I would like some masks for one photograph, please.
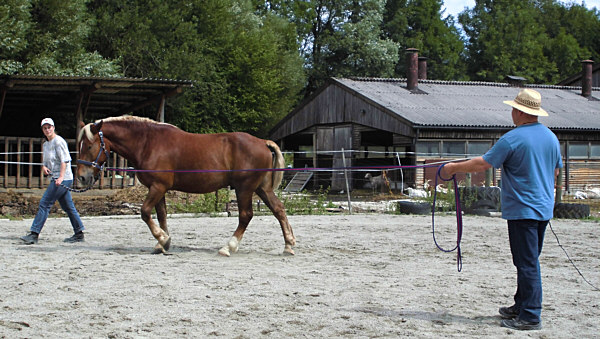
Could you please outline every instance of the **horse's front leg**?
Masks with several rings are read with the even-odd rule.
[[[158,211],[162,209],[159,204],[160,201],[164,199],[164,195],[166,191],[153,186],[149,188],[148,195],[143,204],[141,210],[141,216],[143,220],[148,226],[152,234],[158,242],[154,249],[153,254],[165,253],[169,249],[171,240],[166,228],[166,207],[164,210],[165,216],[164,214],[165,224],[164,229],[159,227],[153,220],[151,214],[154,207],[157,206],[157,214],[160,222],[161,215]]]

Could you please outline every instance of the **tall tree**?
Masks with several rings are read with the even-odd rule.
[[[105,59],[98,52],[87,50],[87,41],[93,21],[86,8],[86,0],[64,2],[59,0],[6,0],[0,6],[0,73],[20,73],[54,75],[116,75],[120,73],[118,66],[110,60]]]
[[[450,14],[444,18],[441,10],[442,0],[388,0],[386,4],[383,27],[385,35],[400,45],[402,50],[409,48],[419,48],[419,54],[428,58],[428,77],[433,79],[456,80],[466,80],[466,69],[464,57],[464,43],[455,24],[454,18]],[[405,59],[401,57],[396,67],[394,76],[404,77],[406,73]]]
[[[550,40],[544,53],[557,65],[558,71],[555,77],[547,80],[553,83],[581,71],[581,60],[590,59],[600,61],[600,12],[596,9],[590,10],[581,5],[573,3],[564,4],[555,0],[539,0],[541,13],[539,17],[540,24],[544,26]]]
[[[557,72],[557,66],[544,54],[545,48],[549,42],[549,38],[544,28],[536,19],[540,13],[535,0],[507,0],[503,1],[485,0],[476,0],[475,7],[460,14],[458,18],[470,40],[467,46],[469,56],[468,67],[469,76],[473,79],[491,81],[501,81],[508,75],[517,75],[525,77],[531,82],[542,83],[552,79]]]
[[[382,37],[381,25],[385,0],[300,0],[296,1],[286,0],[275,0],[269,1],[255,0],[255,5],[261,13],[272,12],[293,22],[296,26],[300,52],[303,56],[308,75],[306,90],[307,96],[323,84],[329,77],[359,76],[391,76],[398,57],[398,45],[389,39]]]
[[[270,126],[290,110],[296,102],[305,80],[292,26],[286,21],[274,16],[257,16],[250,1],[243,0],[213,0],[186,2],[166,2],[158,0],[96,0],[91,5],[98,18],[98,25],[95,34],[98,48],[114,58],[119,57],[126,75],[178,78],[195,80],[194,87],[168,107],[167,119],[186,130],[196,132],[245,131],[264,136]]]

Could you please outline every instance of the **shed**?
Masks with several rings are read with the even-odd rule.
[[[103,117],[116,116],[139,111],[153,105],[155,106],[156,120],[164,120],[164,107],[166,99],[183,92],[183,88],[192,87],[192,81],[167,79],[111,77],[99,77],[28,75],[0,75],[0,136],[24,136],[28,137],[40,135],[38,126],[36,122],[47,116],[53,117],[61,127],[64,137],[76,137],[75,127],[84,119],[91,121]],[[63,132],[67,128],[67,135]]]
[[[39,163],[41,159],[41,146],[44,140],[39,125],[42,118],[51,117],[56,121],[58,133],[66,139],[72,150],[76,150],[75,139],[79,130],[79,122],[132,113],[148,115],[159,121],[164,121],[164,109],[166,100],[182,92],[185,87],[192,87],[192,81],[186,80],[141,78],[59,76],[25,75],[0,75],[0,186],[5,188],[16,187],[44,187],[45,184]],[[127,185],[127,179],[124,173],[110,173],[108,180],[101,178],[99,186],[120,187]],[[125,165],[124,159],[114,156],[111,160],[112,165]]]
[[[542,94],[542,107],[549,112],[549,117],[541,117],[539,121],[549,127],[558,136],[565,161],[600,162],[600,88],[595,87],[589,96],[582,96],[582,87],[545,85],[527,85],[511,77],[509,83],[439,81],[409,79],[359,78],[332,78],[320,89],[291,112],[272,129],[270,137],[279,142],[283,150],[295,152],[294,167],[342,167],[340,149],[358,151],[345,153],[347,166],[394,165],[415,165],[445,159],[454,159],[482,155],[505,133],[514,127],[509,108],[503,101],[514,99],[521,87],[533,88]],[[401,180],[411,185],[421,185],[434,175],[428,171],[415,169],[388,173],[393,185]],[[344,190],[343,173],[334,171],[320,175],[314,183],[314,187],[331,185],[331,191]],[[365,172],[353,172],[351,183],[354,187],[363,187]],[[480,183],[484,178],[476,177],[473,184]],[[577,169],[567,165],[567,171]],[[493,181],[500,179],[498,171]]]

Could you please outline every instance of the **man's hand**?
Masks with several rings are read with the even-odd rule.
[[[42,168],[44,175],[50,175],[51,173],[50,169],[45,166],[42,166]]]
[[[451,178],[456,172],[455,167],[455,163],[446,163],[442,168],[440,173],[442,178],[447,179]]]

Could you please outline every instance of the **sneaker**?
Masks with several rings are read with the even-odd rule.
[[[517,317],[518,317],[519,313],[518,309],[517,309],[514,304],[513,306],[507,307],[503,307],[499,308],[499,313],[503,319],[513,319]]]
[[[81,231],[76,233],[72,236],[64,239],[64,242],[71,243],[80,242],[84,242],[84,235],[83,231]]]
[[[29,245],[33,244],[37,244],[39,234],[34,232],[30,232],[30,233],[24,236],[20,237],[20,238],[25,244]]]
[[[505,319],[501,321],[501,326],[515,330],[541,330],[542,327],[541,322],[530,322],[522,320],[521,321],[518,317],[513,319]]]

